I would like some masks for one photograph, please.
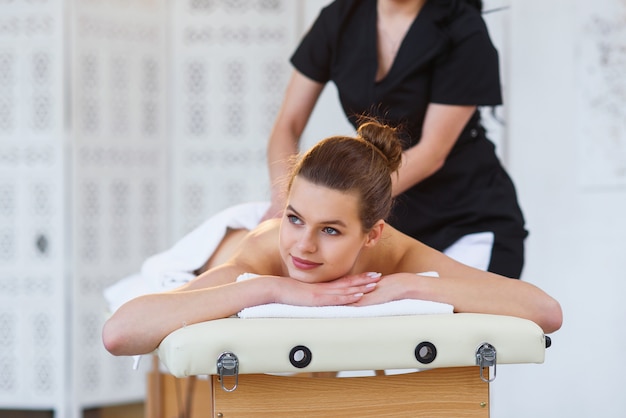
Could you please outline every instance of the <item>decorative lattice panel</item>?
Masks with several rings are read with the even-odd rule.
[[[63,195],[64,190],[62,181],[63,165],[62,147],[51,144],[11,144],[4,142],[0,148],[0,405],[57,408],[63,404],[66,341],[65,336],[67,332],[66,319],[64,260]]]
[[[64,408],[67,335],[66,273],[64,263],[66,256],[66,235],[64,168],[66,163],[63,130],[63,107],[54,104],[64,103],[63,82],[63,57],[62,6],[60,2],[42,0],[2,2],[0,16],[0,407],[60,409]]]
[[[172,113],[173,199],[174,237],[179,237],[201,222],[209,215],[228,206],[246,201],[269,199],[268,179],[265,155],[268,136],[280,104],[291,69],[288,59],[297,40],[297,14],[298,2],[291,0],[186,0],[172,3],[172,48],[177,57],[173,60]]]
[[[72,119],[74,123],[72,173],[71,185],[74,220],[72,259],[73,289],[72,342],[74,364],[72,390],[76,394],[78,407],[141,400],[145,391],[145,370],[133,371],[131,358],[114,358],[103,349],[100,335],[107,310],[103,296],[103,289],[137,270],[146,257],[164,249],[167,243],[167,179],[166,94],[167,72],[165,66],[167,22],[164,1],[99,2],[75,0],[72,72],[73,76]]]

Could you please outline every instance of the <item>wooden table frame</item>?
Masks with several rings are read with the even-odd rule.
[[[281,418],[305,417],[309,418],[334,416],[359,418],[370,417],[452,418],[489,417],[489,384],[481,380],[478,366],[433,369],[415,373],[343,378],[311,376],[304,374],[289,377],[260,374],[240,374],[236,391],[228,392],[223,390],[217,376],[180,378],[162,373],[156,366],[149,376],[146,410],[146,418],[240,418],[260,418],[264,417]],[[154,364],[158,367],[158,358]]]

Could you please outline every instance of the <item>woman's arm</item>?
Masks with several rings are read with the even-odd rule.
[[[282,105],[275,122],[270,136],[267,151],[270,178],[272,190],[270,207],[264,216],[262,220],[279,216],[284,208],[285,198],[284,182],[290,169],[289,164],[290,159],[298,153],[300,137],[312,113],[316,103],[324,87],[323,83],[316,82],[308,78],[296,70],[294,70],[286,90]]]
[[[396,196],[438,171],[442,166],[461,133],[476,109],[476,106],[460,106],[436,104],[431,103],[428,107],[424,120],[421,139],[417,144],[404,152],[402,165],[397,176],[392,176],[393,186],[393,195]]]
[[[559,303],[541,289],[527,282],[508,278],[464,265],[429,247],[421,246],[420,255],[413,255],[418,262],[404,261],[398,271],[409,271],[405,273],[394,273],[383,276],[373,292],[364,296],[357,304],[362,305],[376,304],[398,299],[419,299],[447,303],[454,306],[455,313],[478,313],[506,315],[528,319],[536,323],[548,334],[557,330],[562,326],[562,311]],[[427,277],[418,275],[412,272],[437,271],[440,277]]]
[[[559,303],[545,292],[532,284],[520,280],[510,279],[487,272],[480,272],[481,274],[469,274],[465,277],[448,277],[444,276],[437,278],[418,276],[412,276],[415,281],[413,286],[407,286],[407,294],[410,298],[438,301],[453,305],[455,312],[495,314],[513,316],[531,320],[541,327],[547,333],[551,333],[559,329],[562,324],[562,311]]]
[[[243,272],[230,266],[222,266],[203,274],[201,277],[211,274],[219,276],[229,277],[230,284],[218,284],[209,288],[194,289],[193,282],[173,291],[146,295],[138,297],[121,306],[105,323],[102,336],[105,348],[114,355],[132,355],[152,352],[166,335],[185,325],[208,320],[228,317],[246,307],[269,302],[272,298],[268,287],[255,280],[233,284],[234,278]]]
[[[383,260],[368,264],[364,268],[384,273],[374,291],[366,295],[355,304],[360,305],[368,305],[403,299],[417,299],[447,303],[454,306],[455,312],[508,315],[528,319],[538,324],[547,333],[556,331],[562,325],[562,311],[558,302],[542,290],[528,282],[512,279],[465,265],[430,247],[386,225],[383,236],[378,243],[371,251],[378,253],[368,257],[372,260]],[[436,271],[440,277],[419,276],[417,272]]]
[[[205,321],[229,317],[248,307],[275,302],[306,306],[344,305],[354,303],[376,287],[371,284],[380,281],[380,276],[365,273],[346,277],[330,282],[313,284],[303,283],[287,277],[269,276],[261,276],[240,282],[233,282],[243,272],[241,268],[232,264],[227,264],[209,271],[183,287],[174,291],[142,296],[128,302],[118,309],[106,323],[103,329],[103,341],[107,350],[115,355],[132,355],[149,353],[155,350],[164,337],[183,326]],[[200,283],[211,287],[201,287]]]

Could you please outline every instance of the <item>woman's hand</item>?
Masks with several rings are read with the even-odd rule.
[[[379,304],[397,300],[409,298],[410,293],[420,284],[420,276],[414,274],[402,273],[397,273],[384,276],[382,276],[376,285],[375,290],[364,295],[353,305],[360,306]]]
[[[307,283],[296,280],[292,278],[282,277],[277,277],[276,298],[275,302],[293,305],[304,306],[335,306],[352,304],[361,300],[364,296],[369,294],[375,289],[381,277],[380,273],[369,272],[355,275],[346,276],[329,282],[319,283]]]

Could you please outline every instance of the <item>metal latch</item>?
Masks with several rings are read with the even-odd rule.
[[[229,352],[224,352],[219,356],[217,360],[217,364],[218,380],[220,381],[222,389],[227,392],[232,392],[237,388],[238,384],[238,359],[233,353]],[[224,377],[227,376],[234,376],[234,383],[232,387],[228,388],[225,386]]]
[[[480,378],[485,382],[489,383],[494,381],[496,377],[496,351],[495,347],[488,343],[484,343],[476,350],[476,363],[480,368]],[[488,368],[493,366],[493,376],[489,378],[484,378],[484,368]]]

